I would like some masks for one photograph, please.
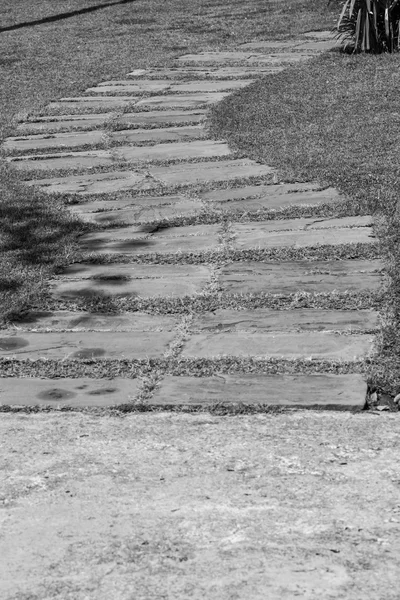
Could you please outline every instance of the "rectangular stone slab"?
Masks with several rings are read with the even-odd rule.
[[[91,129],[94,127],[100,126],[107,122],[111,116],[110,113],[106,114],[69,115],[62,115],[47,117],[36,117],[34,121],[28,121],[18,124],[17,131],[30,131],[33,133],[45,133],[51,131],[61,131],[75,129]]]
[[[110,379],[95,379],[87,378],[65,379],[7,378],[0,378],[0,406],[38,406],[58,408],[67,407],[75,407],[79,408],[90,407],[106,407],[129,403],[135,400],[138,394],[141,382],[137,379],[124,379],[120,378]]]
[[[177,83],[171,85],[170,90],[171,93],[182,93],[205,92],[216,92],[239,89],[247,86],[253,82],[251,79],[247,80],[243,80],[210,81],[196,81]]]
[[[206,137],[206,134],[203,127],[199,125],[194,126],[170,127],[147,129],[131,129],[115,131],[109,133],[109,139],[113,142],[139,143],[142,142],[161,142],[187,140],[195,140]]]
[[[233,210],[242,212],[285,208],[290,206],[309,205],[315,205],[329,203],[339,200],[341,197],[336,189],[330,187],[320,192],[318,184],[284,184],[280,185],[271,185],[249,186],[227,190],[215,190],[198,194],[200,198],[209,202],[221,209],[229,211]]]
[[[153,240],[167,238],[176,239],[190,237],[204,237],[217,236],[220,230],[220,225],[198,225],[178,227],[170,227],[162,228],[152,233],[153,226],[139,226],[134,225],[125,227],[115,228],[97,232],[96,231],[85,235],[80,238],[81,241],[97,240],[100,237],[105,240],[128,240],[139,235],[148,237]]]
[[[367,385],[361,375],[273,375],[236,374],[232,375],[219,374],[214,377],[178,377],[167,375],[155,392],[150,405],[180,406],[191,405],[206,406],[212,404],[222,403],[227,405],[239,403],[250,405],[336,409],[341,410],[362,410],[366,404]]]
[[[146,238],[132,235],[131,238],[128,234],[125,238],[119,237],[115,234],[102,233],[81,238],[80,246],[82,250],[103,254],[118,254],[133,255],[153,253],[166,254],[180,252],[198,252],[206,250],[214,250],[218,249],[219,245],[218,235],[210,231],[208,234],[194,236],[166,237],[151,236]]]
[[[31,158],[26,156],[7,160],[11,163],[13,167],[19,170],[33,171],[38,170],[42,171],[53,170],[64,170],[88,168],[103,166],[112,165],[115,161],[111,152],[107,150],[94,150],[90,151],[69,153],[35,155]]]
[[[253,331],[247,332],[235,331],[224,333],[194,334],[184,345],[182,356],[186,358],[212,358],[220,356],[282,358],[291,360],[300,359],[339,360],[350,361],[360,359],[371,353],[374,337],[370,335],[343,335],[325,332],[261,332]]]
[[[174,110],[152,111],[132,113],[126,113],[119,116],[115,121],[116,125],[120,126],[123,125],[150,125],[155,126],[163,124],[188,123],[200,123],[205,119],[206,111],[199,109],[194,110],[187,110],[183,111],[179,110]]]
[[[132,171],[115,171],[106,173],[86,174],[54,178],[40,179],[36,179],[25,183],[28,185],[36,185],[42,188],[45,192],[52,193],[63,193],[78,194],[82,196],[97,194],[106,194],[112,192],[139,190],[147,187],[148,183],[148,178],[143,174]],[[154,183],[151,187],[155,187]]]
[[[130,223],[146,223],[175,217],[183,215],[188,216],[193,215],[202,210],[203,207],[201,203],[185,199],[179,199],[173,202],[168,201],[167,197],[152,198],[144,197],[139,197],[133,200],[117,201],[113,202],[101,201],[89,203],[85,212],[86,204],[80,205],[72,205],[69,207],[70,211],[77,214],[82,219],[89,222],[93,222],[101,224]],[[109,209],[113,203],[120,209],[116,210],[103,210],[100,212],[94,212],[90,209],[97,210],[103,209],[102,204],[106,204]]]
[[[127,107],[136,105],[138,97],[130,96],[92,96],[82,96],[75,98],[64,98],[58,101],[49,103],[46,108],[46,112],[50,112],[64,110],[67,112],[73,112],[74,114],[85,113],[85,111],[90,111],[97,110],[103,112],[107,111],[120,110]]]
[[[134,162],[140,162],[156,160],[169,160],[197,158],[208,158],[229,156],[231,153],[228,144],[211,140],[197,140],[199,141],[179,142],[174,142],[161,144],[157,144],[153,146],[126,146],[115,148],[116,155],[124,160]]]
[[[150,69],[142,73],[134,72],[128,73],[128,76],[136,78],[145,74],[149,77],[158,77],[172,79],[189,78],[194,76],[198,78],[206,78],[221,79],[228,78],[256,77],[279,70],[275,67],[271,69],[265,66],[255,67],[223,67],[187,66],[183,68]]]
[[[52,292],[56,297],[69,298],[80,298],[106,294],[112,296],[145,297],[161,296],[178,297],[195,294],[202,291],[210,279],[211,273],[209,268],[201,265],[196,266],[188,265],[145,265],[127,264],[93,265],[81,263],[72,265],[63,272],[63,279],[53,281],[51,286]]]
[[[247,62],[251,64],[256,63],[271,64],[271,65],[282,62],[297,62],[311,58],[304,53],[292,53],[288,52],[261,54],[255,52],[221,51],[210,51],[196,54],[189,54],[181,56],[177,60],[178,62],[189,63],[216,63],[221,64]]]
[[[164,353],[176,335],[172,332],[134,331],[128,335],[124,332],[48,332],[44,333],[28,332],[20,332],[11,336],[7,331],[2,331],[0,337],[0,357],[14,357],[20,359],[31,359],[36,360],[42,358],[57,360],[104,359],[136,359],[150,357],[161,357]]]
[[[265,165],[259,164],[249,159],[236,159],[236,160],[212,162],[193,164],[177,164],[172,167],[150,167],[149,172],[155,178],[168,185],[186,185],[210,182],[232,181],[237,179],[264,176],[272,174],[275,170]]]
[[[162,92],[170,88],[171,82],[167,80],[146,80],[142,79],[136,82],[127,80],[123,81],[110,81],[101,83],[94,87],[88,88],[85,93],[114,93],[138,94],[151,92],[155,93],[158,92]]]
[[[192,331],[226,332],[245,331],[249,332],[286,331],[370,331],[377,328],[379,323],[379,316],[376,311],[368,310],[324,310],[312,309],[280,310],[265,309],[245,310],[219,309],[211,313],[204,313],[195,317],[191,326]]]
[[[219,282],[225,292],[232,293],[262,293],[287,295],[303,291],[310,293],[322,293],[352,291],[379,291],[383,286],[382,275],[377,271],[383,267],[382,261],[345,260],[341,261],[321,262],[322,261],[311,262],[303,261],[275,263],[267,263],[251,262],[233,263],[224,267],[221,272]]]
[[[83,133],[71,132],[65,133],[18,137],[7,138],[3,145],[5,151],[22,151],[38,149],[59,148],[68,148],[105,143],[106,136],[105,132],[100,130],[96,130]]]
[[[232,233],[236,235],[241,241],[245,239],[253,240],[256,245],[258,242],[263,243],[265,238],[272,232],[289,231],[306,231],[337,228],[348,228],[370,227],[372,224],[372,216],[356,216],[354,217],[332,218],[308,218],[286,219],[276,219],[272,220],[248,223],[232,223]]]
[[[239,249],[286,247],[300,248],[324,245],[334,245],[361,243],[373,243],[375,239],[371,227],[341,228],[336,228],[321,230],[285,231],[270,231],[267,236],[261,228],[243,227],[233,242],[235,247]],[[238,225],[234,228],[238,231]]]
[[[174,107],[179,108],[199,108],[205,106],[214,104],[220,101],[229,94],[228,93],[220,92],[199,93],[187,94],[166,95],[154,96],[140,100],[136,105],[138,107],[151,107],[170,108]]]
[[[153,315],[135,312],[136,313],[111,314],[96,312],[79,312],[59,311],[49,312],[44,311],[42,312],[30,312],[14,324],[19,330],[41,331],[45,330],[54,331],[69,330],[84,331],[123,331],[127,332],[136,331],[173,331],[179,322],[179,317]]]
[[[142,73],[135,71],[128,73],[128,77],[140,77],[145,74],[149,77],[164,77],[170,79],[188,79],[193,76],[197,78],[224,79],[227,77],[237,78],[246,77],[256,77],[280,70],[279,67],[268,68],[267,66],[241,67],[218,67],[214,66],[210,67],[203,66],[199,67],[190,65],[187,66],[167,69],[150,69]]]

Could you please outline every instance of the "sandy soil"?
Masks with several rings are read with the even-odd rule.
[[[397,414],[304,413],[226,417],[208,415],[132,414],[123,418],[78,414],[1,414],[0,419],[1,440],[0,535],[0,597],[4,600],[157,600],[161,599],[266,600],[301,598],[309,600],[350,599],[398,600],[400,584],[400,421]]]

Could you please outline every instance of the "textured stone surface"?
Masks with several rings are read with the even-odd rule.
[[[301,205],[312,205],[330,203],[339,200],[341,197],[335,188],[330,188],[320,191],[318,184],[293,184],[271,185],[247,186],[225,190],[216,190],[200,193],[199,197],[224,210],[249,211],[276,209],[290,206]]]
[[[90,234],[80,237],[80,247],[84,250],[99,253],[116,253],[129,254],[158,253],[162,254],[169,253],[193,251],[194,252],[206,250],[217,249],[219,245],[218,234],[218,227],[214,226],[208,226],[203,232],[195,235],[190,233],[178,235],[174,237],[165,235],[163,233],[145,236],[146,234],[127,228],[115,229],[108,231]]]
[[[148,129],[133,129],[114,131],[109,134],[109,138],[114,142],[121,142],[136,143],[152,141],[153,142],[157,142],[174,141],[196,139],[204,138],[206,134],[202,126],[195,126],[171,127]]]
[[[118,80],[105,82],[98,84],[98,86],[87,89],[85,93],[117,93],[138,94],[151,92],[153,93],[158,92],[162,92],[168,89],[171,84],[171,81],[153,80],[146,80],[142,79],[136,82],[127,80],[119,81]]]
[[[270,331],[366,331],[370,331],[378,327],[378,312],[367,310],[352,311],[307,309],[287,310],[280,311],[269,309],[243,310],[220,309],[210,313],[205,313],[195,317],[191,326],[192,331],[208,331],[212,332],[239,331],[259,332]]]
[[[179,197],[139,197],[125,200],[107,201],[96,201],[80,205],[70,205],[70,210],[86,221],[94,222],[102,224],[115,223],[142,223],[171,218],[181,215],[189,216],[195,214],[203,209],[203,205],[199,202]]]
[[[96,379],[88,378],[45,380],[47,379],[23,378],[18,379],[12,378],[1,378],[0,383],[0,405],[7,406],[49,406],[53,408],[70,407],[106,407],[130,403],[137,397],[141,381],[137,379],[124,379],[120,378],[110,379]]]
[[[246,262],[240,263],[233,263],[223,268],[220,277],[220,283],[225,292],[233,293],[260,292],[275,294],[289,294],[304,291],[311,293],[327,293],[335,290],[341,292],[347,290],[356,292],[380,290],[382,286],[382,275],[375,271],[382,268],[383,264],[379,261],[370,261],[344,260],[346,261],[316,262],[299,261],[295,262],[269,263]]]
[[[252,83],[252,80],[229,80],[225,81],[197,81],[177,83],[172,85],[170,89],[171,93],[175,93],[210,92],[216,92],[240,89]]]
[[[16,357],[20,359],[33,359],[46,358],[55,360],[106,359],[113,359],[155,357],[162,356],[175,335],[171,332],[136,331],[129,335],[124,332],[88,332],[68,332],[62,333],[54,332],[38,333],[25,332],[17,335],[1,334],[0,339],[0,357]]]
[[[236,235],[242,241],[249,239],[253,240],[255,244],[264,242],[264,238],[272,232],[287,231],[306,231],[337,228],[351,228],[368,227],[372,225],[372,216],[358,216],[354,217],[332,218],[305,218],[272,220],[253,223],[232,223],[232,233]]]
[[[151,107],[170,108],[174,107],[179,108],[199,108],[205,106],[214,104],[222,100],[226,96],[228,95],[228,92],[211,92],[207,93],[202,93],[167,95],[154,96],[140,100],[136,106],[144,108],[145,107]]]
[[[163,124],[188,123],[201,123],[205,118],[206,114],[206,110],[197,109],[195,110],[172,110],[152,111],[132,113],[126,113],[118,116],[115,121],[116,125],[120,126],[149,125],[155,126]]]
[[[277,71],[276,67],[269,68],[268,66],[254,66],[250,67],[244,66],[240,67],[224,66],[219,67],[215,66],[208,67],[204,66],[192,66],[188,65],[184,67],[159,69],[150,69],[145,72],[148,77],[156,77],[172,79],[183,79],[196,78],[215,79],[255,77]],[[136,77],[144,75],[145,73],[138,74],[132,72],[128,74],[131,77]]]
[[[86,174],[55,178],[41,179],[37,179],[27,183],[27,185],[36,185],[42,187],[46,192],[53,193],[67,193],[85,195],[99,194],[122,191],[137,190],[142,189],[147,187],[148,179],[144,174],[138,173],[131,171],[117,171],[104,173]]]
[[[243,224],[243,226],[235,225],[234,230],[237,236],[234,241],[234,245],[240,249],[262,248],[285,247],[287,246],[297,248],[318,246],[321,245],[333,245],[363,243],[370,243],[374,242],[374,238],[372,228],[368,227],[346,228],[339,228],[312,230],[314,229],[293,231],[267,231],[265,227],[261,224],[254,224],[259,226],[256,226]]]
[[[52,282],[52,291],[55,296],[68,298],[91,297],[95,295],[101,295],[142,297],[163,296],[180,297],[194,294],[201,291],[208,282],[210,277],[210,269],[204,266],[180,265],[132,265],[126,264],[94,265],[76,264],[71,266],[64,272],[63,279]]]
[[[56,113],[62,110],[66,112],[73,112],[74,114],[85,113],[85,111],[91,111],[95,110],[104,112],[107,111],[119,110],[133,106],[137,103],[138,98],[131,96],[109,96],[97,97],[82,96],[75,98],[65,98],[47,105],[46,111],[50,113]]]
[[[46,330],[58,331],[65,330],[122,331],[130,332],[135,331],[171,331],[176,327],[179,317],[152,315],[141,313],[127,313],[119,314],[92,312],[80,312],[58,311],[53,312],[47,311],[41,312],[32,312],[17,321],[14,325],[21,330],[41,331]]]
[[[21,170],[33,171],[38,170],[44,171],[53,170],[69,170],[86,168],[89,169],[95,167],[112,165],[114,161],[112,153],[107,150],[90,150],[92,151],[74,152],[69,153],[49,154],[35,155],[31,157],[27,156],[16,158],[8,159],[14,168]]]
[[[177,164],[172,167],[150,167],[149,171],[152,176],[164,183],[170,185],[195,184],[200,183],[226,181],[232,181],[238,179],[270,175],[275,171],[271,167],[259,164],[249,159],[238,159],[234,160],[191,164]]]
[[[17,131],[29,131],[33,133],[43,133],[55,131],[62,131],[74,129],[91,129],[94,127],[102,126],[113,115],[110,113],[106,113],[104,114],[68,115],[59,115],[56,117],[35,117],[35,121],[28,121],[21,123],[17,126]]]
[[[4,142],[3,146],[6,151],[25,150],[69,147],[77,147],[87,145],[100,144],[104,142],[105,136],[105,132],[99,130],[82,133],[73,132],[69,133],[60,133],[56,135],[42,135],[18,137],[13,137],[9,138]]]
[[[257,404],[270,406],[316,407],[361,410],[365,407],[367,387],[361,375],[277,375],[273,376],[248,374],[230,375],[220,374],[214,377],[182,377],[166,376],[155,393],[150,403],[156,405],[206,405],[219,403],[230,404],[240,403],[251,405]]]
[[[222,51],[211,51],[207,52],[201,52],[197,54],[189,54],[181,56],[177,59],[179,62],[198,63],[215,63],[220,64],[245,62],[251,64],[255,63],[272,64],[270,65],[283,62],[299,62],[309,58],[306,53],[295,52],[297,53],[283,52],[276,54],[271,53],[265,54],[259,54],[254,52]]]
[[[138,162],[157,160],[170,160],[181,159],[222,157],[231,155],[229,147],[226,143],[210,140],[197,140],[199,141],[179,142],[174,142],[162,144],[157,144],[153,146],[140,146],[136,147],[130,146],[122,146],[115,149],[116,155],[127,161]]]
[[[251,356],[292,359],[357,360],[370,353],[374,337],[367,335],[345,335],[323,332],[276,332],[234,331],[232,332],[194,334],[184,345],[182,357],[197,357],[201,358],[223,356],[251,357]]]

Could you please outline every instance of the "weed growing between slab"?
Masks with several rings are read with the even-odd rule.
[[[285,71],[260,81],[228,97],[213,109],[211,127],[214,135],[228,140],[233,148],[246,152],[249,156],[280,169],[281,178],[290,180],[308,178],[337,188],[365,213],[383,215],[387,226],[378,228],[380,251],[386,259],[391,282],[385,293],[384,311],[388,318],[380,340],[380,354],[382,363],[371,368],[370,377],[379,389],[394,394],[400,390],[400,220],[398,204],[400,129],[397,123],[400,119],[400,79],[397,56],[390,55],[370,56],[349,56],[334,52],[329,52],[301,65],[291,67]]]

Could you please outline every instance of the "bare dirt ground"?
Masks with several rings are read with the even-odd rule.
[[[396,414],[366,414],[299,412],[290,414],[223,417],[206,414],[132,414],[125,417],[107,417],[81,413],[1,414],[1,474],[0,597],[4,600],[129,600],[205,598],[209,600],[254,599],[399,599],[400,469],[399,461],[400,425]]]

